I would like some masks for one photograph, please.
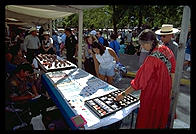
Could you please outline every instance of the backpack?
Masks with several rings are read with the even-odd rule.
[[[104,41],[103,45],[107,47],[109,47],[109,42],[108,44],[107,38],[106,40],[103,36]]]

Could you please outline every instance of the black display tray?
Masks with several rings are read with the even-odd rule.
[[[90,108],[91,111],[97,115],[100,119],[112,114],[128,106],[129,106],[134,103],[138,102],[139,100],[138,98],[130,94],[126,95],[121,101],[115,101],[114,98],[116,98],[117,94],[121,93],[123,91],[121,90],[117,90],[108,94],[101,96],[90,99],[85,101],[85,105],[89,108]]]

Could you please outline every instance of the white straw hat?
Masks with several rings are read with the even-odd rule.
[[[44,31],[42,35],[50,35],[50,33],[48,31]]]
[[[38,30],[34,27],[32,27],[31,29],[30,27],[29,33],[33,32],[31,31],[36,31]]]
[[[157,35],[165,35],[177,33],[179,30],[177,28],[173,28],[173,25],[169,24],[163,24],[161,28],[162,29],[160,29],[155,32]]]

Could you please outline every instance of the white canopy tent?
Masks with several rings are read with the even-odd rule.
[[[50,24],[50,33],[52,33],[52,20],[53,20],[74,14],[74,13],[78,13],[79,15],[79,27],[78,50],[78,67],[82,68],[82,46],[83,26],[83,9],[86,9],[103,7],[105,5],[7,5],[5,8],[6,19],[7,18],[14,18],[21,21],[32,25],[33,26],[39,25]]]
[[[24,26],[28,26],[29,24],[16,19],[10,18],[6,18],[5,21],[6,24],[9,25],[13,25]]]
[[[103,7],[103,5],[82,5],[9,5],[5,7],[6,9],[6,17],[13,18],[15,18],[24,22],[40,24],[48,23],[48,20],[53,20],[59,18],[60,18],[71,15],[75,13],[78,13],[84,9],[96,8]]]

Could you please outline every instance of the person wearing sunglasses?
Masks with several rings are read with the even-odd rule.
[[[173,38],[175,33],[179,32],[180,31],[176,28],[173,28],[173,25],[169,24],[163,24],[161,28],[162,29],[158,29],[160,30],[155,31],[155,34],[159,35],[161,38],[161,40],[164,44],[165,45],[169,48],[171,49],[175,56],[175,59],[177,59],[177,54],[178,44],[173,40],[171,39]]]

